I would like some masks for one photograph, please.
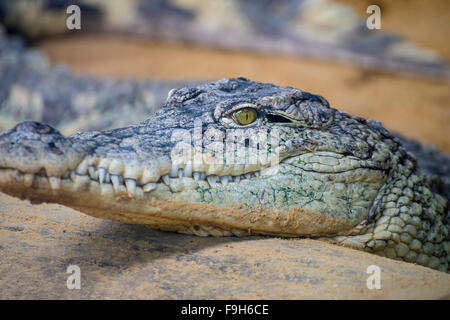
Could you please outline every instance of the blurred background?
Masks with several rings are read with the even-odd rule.
[[[3,0],[0,6],[1,23],[6,31],[4,38],[19,37],[24,44],[23,50],[37,49],[47,64],[41,71],[36,84],[29,83],[30,73],[25,76],[11,76],[10,82],[2,84],[3,94],[0,98],[0,121],[5,129],[17,120],[53,120],[48,114],[55,114],[55,108],[69,109],[102,108],[85,96],[80,100],[73,97],[79,92],[89,90],[88,86],[74,85],[72,91],[66,90],[52,105],[49,91],[57,92],[60,80],[51,82],[51,90],[42,88],[47,68],[61,64],[67,65],[66,77],[82,75],[88,85],[91,78],[101,82],[128,81],[133,88],[146,81],[151,81],[151,96],[141,99],[138,103],[161,105],[170,87],[229,77],[243,76],[253,80],[291,86],[324,96],[333,107],[357,115],[382,121],[384,126],[402,135],[450,152],[450,89],[448,61],[450,54],[448,34],[450,30],[450,1],[444,0],[423,1],[419,0],[388,1],[362,0],[159,0],[151,1],[129,0],[92,0],[76,1],[54,0]],[[147,117],[159,107],[139,108],[129,103],[131,88],[119,103],[115,97],[108,100],[108,109],[102,109],[103,114],[114,113],[119,116],[107,123],[102,123],[104,116],[87,112],[80,121],[81,111],[74,111],[65,115],[71,121],[70,126],[61,126],[63,133],[68,134],[85,128],[87,122],[96,121],[95,129],[120,125]],[[65,11],[70,4],[77,4],[81,11],[81,30],[68,30],[66,22],[70,15]],[[369,30],[365,23],[370,14],[366,12],[368,5],[377,5],[380,9],[381,29]],[[28,109],[33,100],[32,96],[17,89],[17,82],[32,92],[40,91],[42,101],[31,113]],[[106,95],[115,90],[111,87],[104,88],[96,82],[91,85]],[[129,107],[118,112],[110,108],[121,103]],[[24,74],[20,61],[14,72]],[[64,106],[69,95],[71,106]],[[154,87],[162,80],[165,86]],[[3,69],[7,63],[3,58]]]

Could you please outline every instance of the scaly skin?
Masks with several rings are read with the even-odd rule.
[[[392,258],[416,263],[447,272],[449,260],[449,233],[445,215],[447,211],[447,200],[432,191],[431,183],[418,172],[414,157],[404,150],[399,141],[377,122],[349,115],[329,107],[326,99],[296,89],[255,82],[242,78],[237,78],[171,91],[163,109],[154,116],[138,124],[113,130],[85,132],[66,137],[47,125],[35,122],[24,122],[0,136],[0,191],[23,198],[60,203],[95,216],[131,223],[143,224],[156,228],[205,236],[245,235],[251,233],[291,236],[319,237]],[[233,113],[244,108],[256,110],[256,121],[246,125],[239,125]],[[247,155],[260,155],[255,162],[233,152],[219,152],[229,141],[238,150],[250,151]],[[258,136],[262,138],[257,145],[254,139]]]
[[[42,52],[26,47],[24,41],[20,38],[8,36],[0,24],[0,74],[6,76],[0,78],[0,132],[8,130],[20,121],[31,120],[47,123],[57,128],[61,133],[68,135],[80,131],[114,128],[138,122],[152,114],[162,105],[170,89],[183,87],[196,84],[192,81],[176,81],[148,80],[140,81],[133,79],[116,79],[75,74],[65,66],[59,65],[52,65],[48,62],[48,58]]]
[[[144,0],[122,1],[98,0],[33,0],[31,5],[29,0],[1,0],[0,5],[0,23],[33,39],[55,34],[105,31],[139,35],[158,40],[162,39],[232,49],[299,55],[335,61],[342,61],[374,70],[450,79],[450,70],[447,63],[435,54],[406,41],[400,36],[383,30],[371,30],[367,28],[365,18],[360,18],[367,12],[355,12],[348,6],[329,0],[226,0],[222,1],[200,0],[166,0],[150,1]],[[67,7],[74,4],[79,5],[82,15],[81,30],[68,30],[66,25]]]

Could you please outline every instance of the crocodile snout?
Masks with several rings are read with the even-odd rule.
[[[55,129],[48,125],[37,122],[28,121],[20,123],[10,130],[0,135],[0,168],[7,169],[15,169],[24,173],[36,173],[41,170],[45,170],[47,175],[52,176],[58,176],[77,165],[86,153],[86,148],[70,139],[63,136]]]

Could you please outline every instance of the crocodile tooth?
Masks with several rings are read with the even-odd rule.
[[[252,173],[246,173],[245,176],[245,178],[250,179],[252,175],[250,174]]]
[[[216,185],[218,177],[215,175],[210,175],[206,177],[208,182],[212,188],[213,187]]]
[[[91,178],[91,179],[96,180],[97,180],[98,176],[96,171],[94,167],[93,166],[89,166],[88,169],[89,174]]]
[[[134,161],[127,163],[124,167],[124,172],[123,176],[127,179],[131,179],[138,180],[142,175],[143,170],[141,166]]]
[[[162,179],[165,184],[169,186],[170,184],[170,179],[169,175],[165,174],[167,175],[164,175],[163,174]]]
[[[51,189],[56,190],[60,189],[61,185],[61,179],[58,177],[49,177],[49,181]]]
[[[176,164],[174,163],[173,162],[171,168],[169,172],[169,177],[174,178],[178,177],[178,168]]]
[[[142,174],[140,178],[140,184],[144,185],[147,183],[153,182],[157,182],[160,178],[160,171],[159,166],[153,164],[143,169]]]
[[[27,187],[31,187],[33,184],[34,178],[34,174],[32,173],[28,173],[24,175],[24,185]]]
[[[181,178],[183,177],[184,173],[182,168],[179,168],[178,171],[178,178],[182,179]]]
[[[85,159],[78,165],[76,169],[76,173],[77,173],[81,175],[85,175],[87,174],[88,166],[88,161]]]
[[[95,168],[91,166],[89,166],[88,169],[89,176],[92,178],[94,178],[95,174]]]
[[[259,171],[255,171],[257,172],[254,172],[255,177],[259,177],[260,176],[260,172]]]
[[[201,172],[200,174],[200,178],[201,180],[205,180],[206,178],[206,173],[205,172]]]
[[[105,176],[105,181],[104,179],[105,183],[110,183],[111,181],[110,176],[111,175],[107,172]]]
[[[110,168],[109,167],[109,163],[110,165],[111,160],[104,158],[100,160],[98,166],[98,167],[102,167],[106,169]]]
[[[112,174],[118,175],[118,176],[123,174],[124,170],[124,165],[122,161],[117,159],[115,159],[111,161],[108,171]]]
[[[241,176],[235,176],[234,179],[235,182],[239,183],[241,179]]]
[[[192,163],[187,163],[184,169],[184,176],[187,177],[192,177]]]
[[[99,167],[98,170],[99,181],[102,185],[104,181],[105,180],[106,170],[105,168],[101,167]]]
[[[201,176],[201,173],[197,172],[194,172],[193,175],[195,181],[196,181],[200,180]]]
[[[118,189],[119,185],[119,176],[111,174],[110,177],[112,183],[114,187],[114,189]]]
[[[128,193],[130,193],[134,195],[136,191],[136,181],[133,179],[125,179],[125,183]]]
[[[143,186],[143,191],[146,192],[150,192],[156,189],[157,188],[157,184],[155,183],[148,183]]]
[[[232,182],[232,176],[228,175],[224,175],[226,176],[221,176],[221,182],[225,187],[231,180]]]
[[[76,177],[77,175],[75,171],[70,171],[70,178],[74,183],[76,179]]]

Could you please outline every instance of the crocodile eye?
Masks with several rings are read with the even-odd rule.
[[[256,119],[257,114],[255,109],[249,108],[245,108],[234,111],[232,115],[234,120],[240,125],[247,125],[253,123]]]

